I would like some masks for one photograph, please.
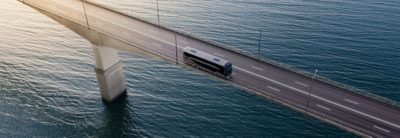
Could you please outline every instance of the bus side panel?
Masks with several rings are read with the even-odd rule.
[[[226,66],[221,66],[207,60],[197,56],[191,54],[186,52],[184,52],[184,63],[188,64],[192,66],[196,66],[197,65],[201,67],[201,69],[211,73],[217,72],[219,75],[217,76],[222,77],[222,75],[224,79],[229,79],[231,75],[232,71],[231,65],[229,69],[226,68]]]

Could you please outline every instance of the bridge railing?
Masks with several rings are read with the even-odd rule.
[[[274,61],[274,60],[267,59],[261,56],[257,56],[254,51],[252,52],[244,50],[236,49],[221,43],[200,37],[180,29],[172,28],[168,26],[165,26],[162,24],[155,23],[141,18],[131,16],[124,13],[120,11],[114,10],[113,8],[106,5],[101,5],[96,3],[90,2],[90,4],[96,5],[105,8],[109,10],[126,16],[152,25],[157,26],[172,32],[170,38],[169,43],[175,43],[174,36],[175,33],[179,34],[208,43],[230,51],[233,51],[249,57],[272,65],[283,69],[289,72],[293,72],[305,76],[309,78],[313,77],[313,74],[293,67],[289,65]],[[395,109],[400,110],[400,103],[396,101],[374,94],[365,90],[363,90],[341,83],[337,82],[322,76],[316,75],[315,79],[326,84],[334,86],[342,89],[352,93],[368,97],[393,106]],[[254,30],[255,34],[257,34],[256,30]]]
[[[235,52],[253,59],[256,60],[261,61],[280,68],[288,72],[295,73],[302,75],[311,79],[313,74],[304,71],[293,67],[286,64],[281,63],[255,55],[254,52],[251,52],[243,50],[239,50],[211,40],[188,33],[183,30],[175,29],[149,21],[140,18],[134,17],[113,9],[105,5],[101,5],[96,3],[90,2],[90,4],[105,8],[111,11],[142,22],[149,24],[153,26],[157,26],[166,30],[170,31],[170,35],[166,39],[167,43],[173,44],[176,42],[175,37],[176,34],[182,35],[186,37],[195,39],[218,47],[224,49]],[[399,110],[400,108],[400,103],[396,101],[377,95],[367,91],[363,90],[331,80],[321,76],[316,75],[315,79],[326,84],[334,86],[342,89],[354,94],[362,95],[393,106],[393,108]],[[71,20],[75,20],[73,21],[79,23],[87,23],[85,12],[84,6],[79,4],[80,5],[74,5],[74,7],[82,7],[80,13],[72,13],[78,16],[74,16]],[[62,12],[66,12],[70,13],[72,11],[64,11],[60,10],[56,7],[46,6],[48,7],[42,7],[37,4],[36,7],[43,9],[57,9],[54,11]],[[129,37],[125,35],[120,33],[116,34],[106,34],[108,35],[112,35],[115,37],[120,38]],[[139,46],[144,44],[146,42],[140,42],[143,40],[138,39],[136,44],[131,42],[127,42],[134,45]],[[29,2],[33,2],[44,3],[48,0],[37,0],[31,1]],[[171,60],[175,60],[175,57],[170,57],[166,56],[164,57]],[[149,52],[154,50],[148,49]],[[64,3],[69,1],[61,1]],[[145,49],[144,47],[141,48]]]

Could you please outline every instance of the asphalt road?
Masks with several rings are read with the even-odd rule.
[[[222,48],[201,40],[190,37],[129,17],[92,4],[86,3],[84,7],[80,0],[25,0],[26,4],[36,7],[61,17],[82,25],[87,25],[91,28],[115,38],[123,40],[174,61],[178,58],[179,63],[183,64],[182,49],[189,46],[228,60],[234,64],[232,83],[236,84],[258,94],[280,102],[293,108],[328,122],[332,122],[338,126],[351,131],[374,137],[400,137],[400,109],[370,98],[356,94],[352,92],[305,76],[270,64],[233,51]],[[82,9],[86,6],[86,11]]]

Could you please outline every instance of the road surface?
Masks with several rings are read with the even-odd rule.
[[[399,108],[393,106],[355,93],[318,80],[314,80],[310,77],[279,67],[221,47],[208,42],[204,41],[151,24],[89,3],[83,5],[82,1],[76,0],[25,0],[24,3],[33,7],[37,8],[79,24],[85,26],[109,36],[128,42],[132,45],[174,61],[178,59],[179,63],[183,64],[182,49],[189,46],[228,60],[234,64],[233,77],[231,82],[259,95],[275,100],[292,108],[333,124],[345,129],[364,136],[383,137],[400,137],[400,112]]]

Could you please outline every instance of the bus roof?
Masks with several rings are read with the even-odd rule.
[[[207,60],[216,64],[223,66],[225,66],[228,62],[227,60],[220,58],[205,52],[195,49],[191,47],[185,47],[183,50],[184,52],[189,53],[191,54]]]

